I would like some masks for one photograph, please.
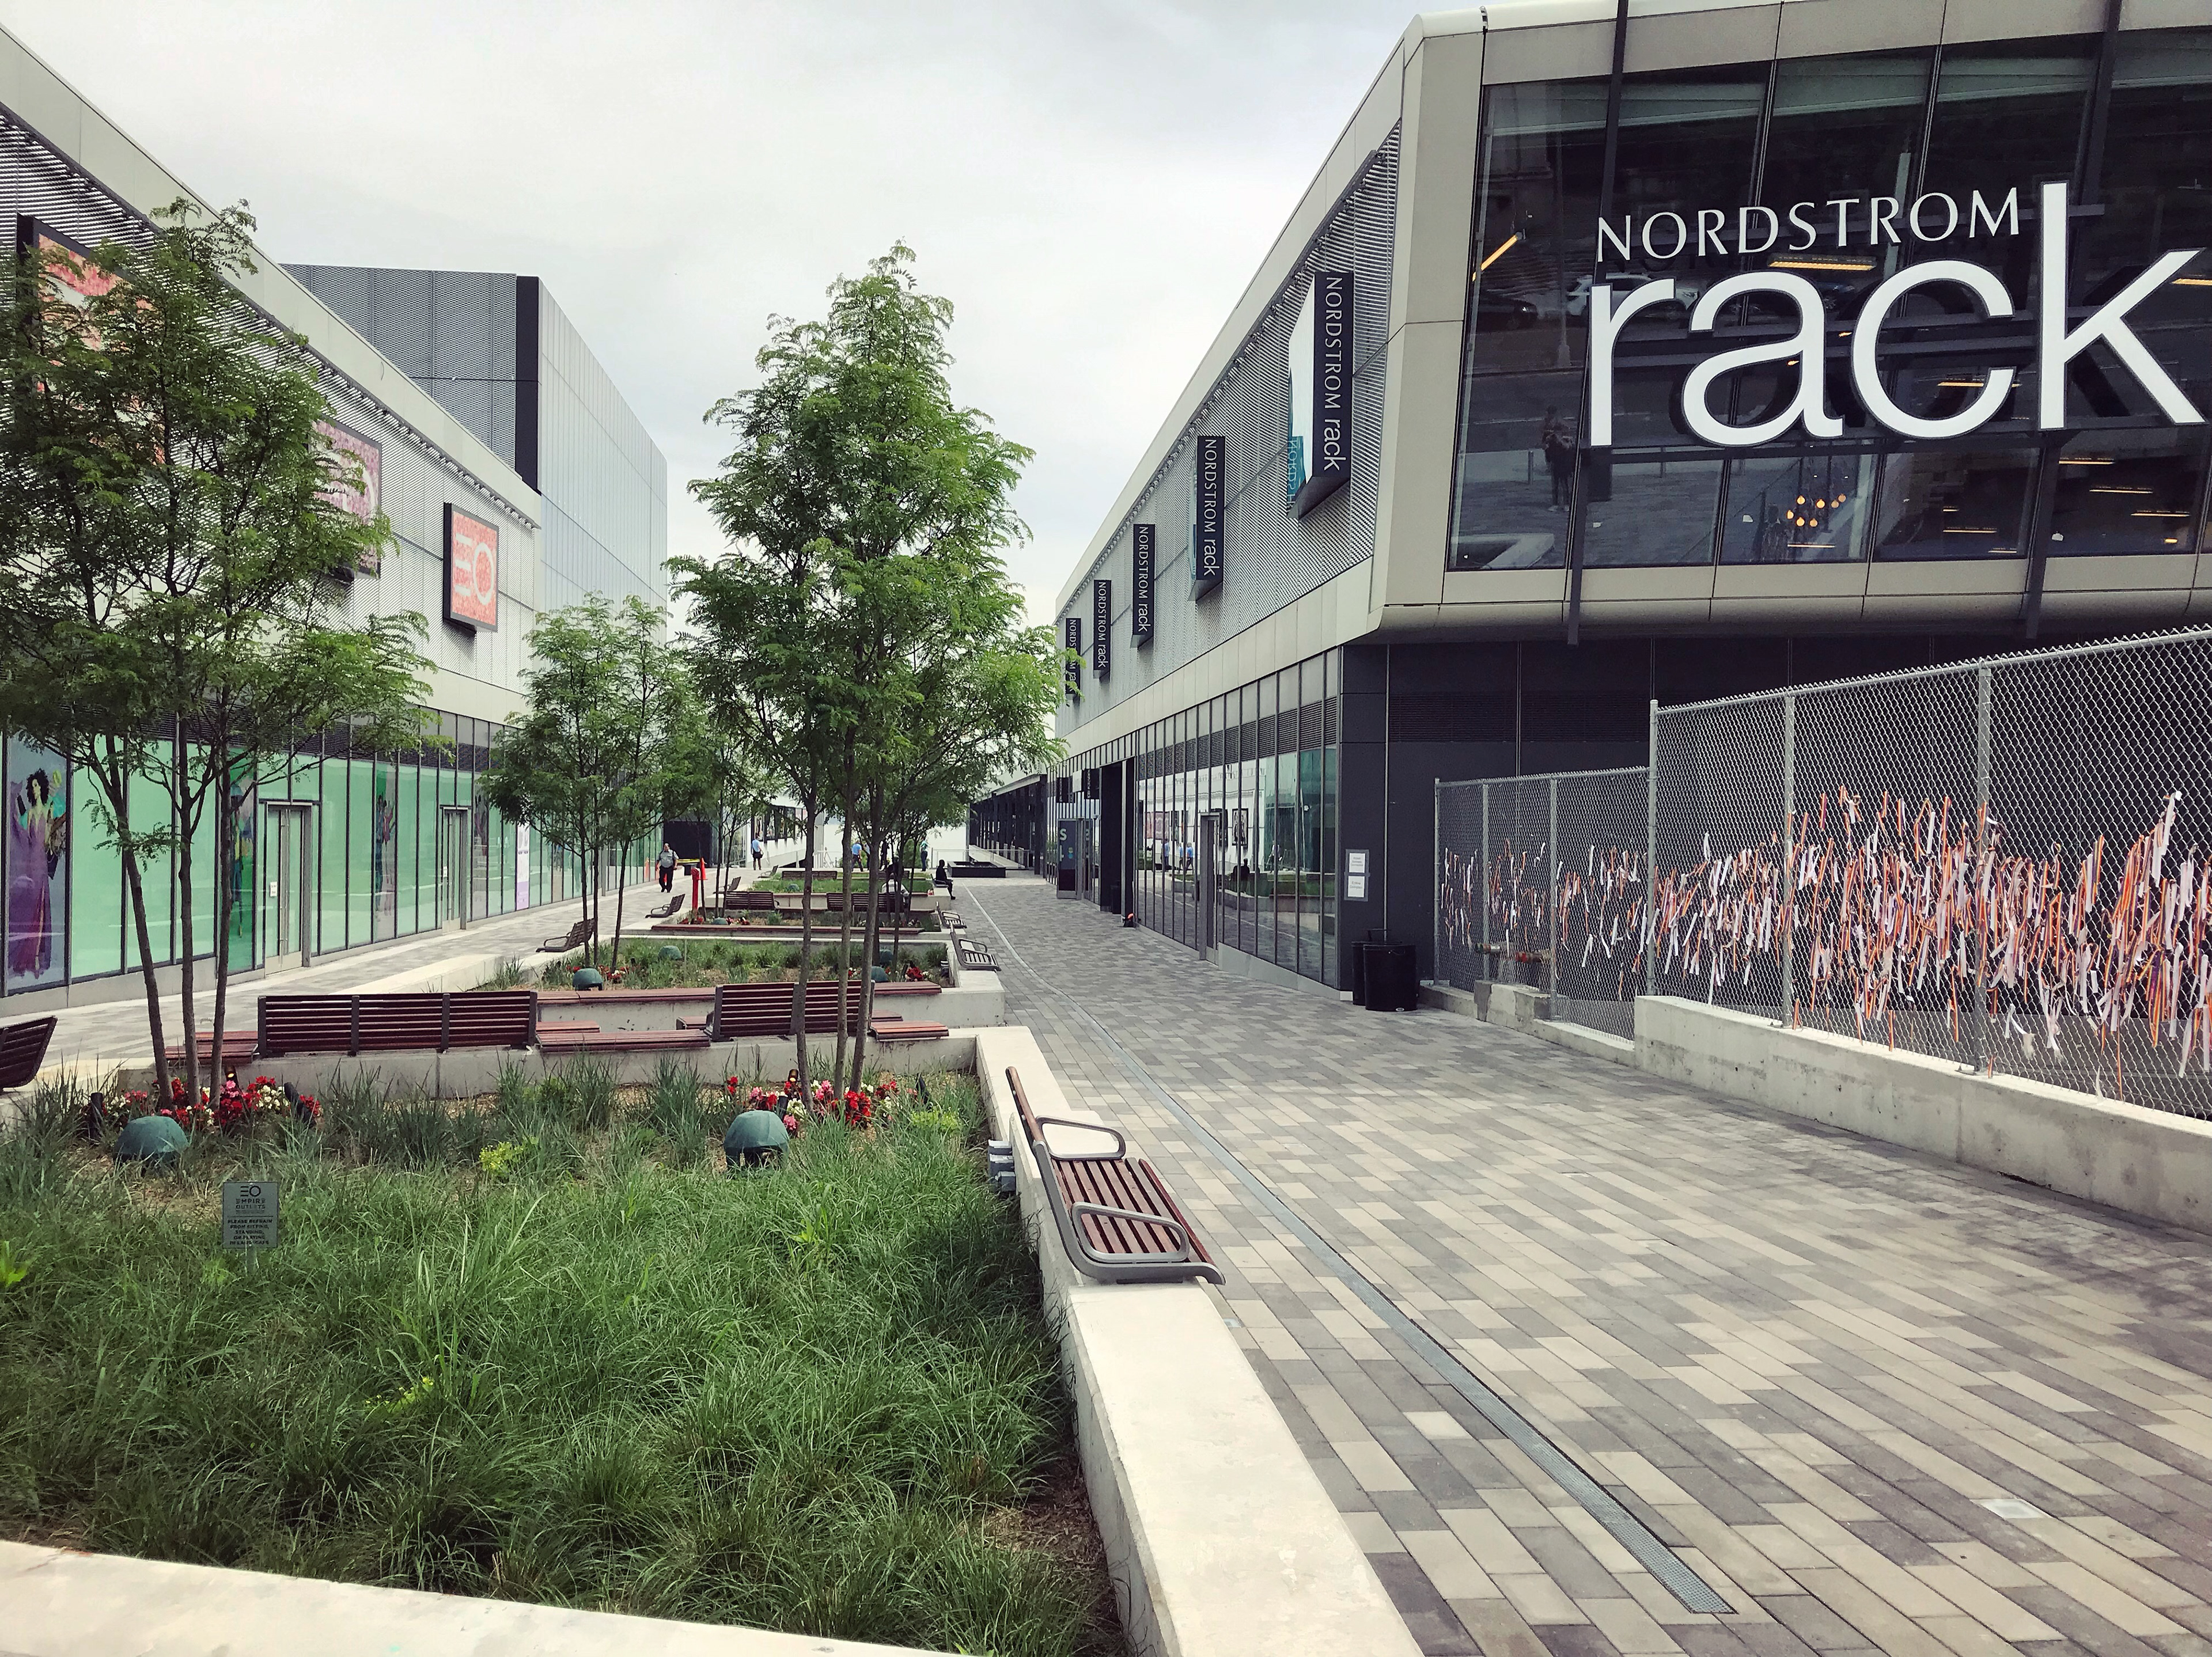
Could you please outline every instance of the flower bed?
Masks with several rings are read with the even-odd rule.
[[[651,1088],[623,1090],[589,1065],[471,1102],[387,1097],[370,1083],[331,1090],[318,1114],[258,1108],[194,1124],[171,1175],[116,1166],[112,1122],[85,1141],[82,1100],[59,1087],[36,1091],[0,1143],[0,1534],[104,1551],[955,1650],[1073,1654],[1119,1648],[1096,1541],[1042,1545],[1065,1529],[1023,1523],[1031,1496],[1064,1502],[1069,1412],[1017,1218],[986,1189],[973,1079],[940,1077],[809,1108],[777,1166],[729,1176],[718,1147],[732,1093],[670,1063]],[[246,1176],[278,1182],[282,1241],[252,1259],[218,1247],[219,1183]]]

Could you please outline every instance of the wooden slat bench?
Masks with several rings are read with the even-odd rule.
[[[577,1053],[699,1049],[709,1045],[707,1032],[698,1029],[680,1029],[673,1030],[599,1031],[595,1029],[573,1030],[557,1023],[541,1027],[539,1047],[548,1057]]]
[[[717,986],[706,1029],[714,1041],[788,1035],[792,1030],[793,982],[762,982]],[[809,1034],[836,1034],[838,1028],[837,1010],[838,982],[809,981],[806,996],[805,1028]],[[848,1004],[847,1034],[857,1033],[860,996],[858,986],[852,986]]]
[[[444,992],[264,996],[259,1004],[258,1053],[266,1059],[295,1053],[343,1053],[356,1056],[368,1052],[529,1047],[535,1040],[538,1000],[534,989]]]
[[[589,918],[577,920],[564,937],[544,940],[540,946],[541,951],[563,953],[580,948],[594,934],[595,927]]]
[[[871,1035],[877,1042],[900,1042],[945,1038],[949,1035],[949,1028],[941,1023],[905,1020],[894,1017],[878,1017],[871,1022]]]
[[[550,1037],[600,1034],[601,1027],[595,1023],[581,1021],[547,1021],[541,1018],[536,1029],[541,1045]]]
[[[224,1033],[222,1058],[225,1067],[250,1061],[257,1056],[258,1041],[256,1031],[227,1029]],[[213,1064],[213,1031],[210,1030],[198,1034],[196,1043],[199,1061],[204,1065]],[[182,1044],[168,1044],[166,1049],[167,1058],[173,1064],[182,1062],[185,1052]]]
[[[777,907],[777,894],[773,891],[729,888],[722,893],[720,907],[726,911],[775,911]]]
[[[1130,1158],[1121,1131],[1102,1125],[1039,1116],[1031,1109],[1015,1070],[1010,1066],[1006,1072],[1023,1129],[1067,1254],[1077,1269],[1097,1281],[1113,1284],[1205,1279],[1219,1284],[1224,1279],[1150,1162]],[[1044,1135],[1048,1126],[1110,1138],[1112,1149],[1073,1152],[1054,1150]]]
[[[0,1029],[0,1089],[15,1089],[27,1084],[37,1076],[58,1022],[54,1016],[23,1021]]]
[[[944,986],[933,982],[895,980],[875,985],[874,994],[878,1001],[888,997],[927,996],[942,993]]]

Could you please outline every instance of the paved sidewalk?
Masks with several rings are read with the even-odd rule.
[[[2033,1187],[1703,1095],[1448,1013],[1372,1014],[1322,996],[1232,978],[1150,931],[1127,930],[1034,880],[962,883],[958,905],[1003,968],[1011,1020],[1029,1023],[1070,1090],[1147,1144],[1224,1259],[1224,1313],[1427,1652],[1501,1654],[2212,1654],[2212,1251],[2204,1235],[2146,1224]],[[1728,1617],[1690,1613],[1578,1504],[1486,1420],[1195,1143],[1064,996],[1073,998],[1278,1196],[1687,1561],[1735,1609]]]
[[[499,952],[527,959],[546,937],[566,932],[581,913],[578,899],[568,899],[481,921],[457,932],[428,932],[319,959],[308,968],[233,981],[226,1019],[228,1029],[252,1029],[259,998],[264,993],[333,993],[358,989],[390,976],[455,956]],[[151,1060],[151,1042],[142,980],[135,973],[117,982],[128,985],[128,998],[60,1010],[46,1062],[53,1065],[144,1064]],[[646,912],[667,901],[651,879],[628,888],[623,914],[625,936],[650,924]],[[203,1033],[212,1029],[213,962],[202,961],[196,976],[195,1009]],[[173,992],[161,999],[165,1033],[171,1046],[181,1042],[180,998]],[[611,938],[615,901],[611,891],[602,899],[602,915]],[[0,1012],[0,1023],[14,1017]]]

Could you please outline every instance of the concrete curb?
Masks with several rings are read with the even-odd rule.
[[[1480,985],[1471,990],[1433,983],[1423,985],[1419,992],[1420,1005],[1509,1028],[1593,1058],[1632,1066],[1638,1062],[1634,1041],[1584,1026],[1549,1018],[1550,996],[1530,986],[1503,983]]]
[[[2004,1075],[1988,1076],[1939,1059],[1816,1029],[1780,1028],[1770,1018],[1673,997],[1644,997],[1637,1001],[1637,1059],[1640,1068],[1658,1076],[2033,1183],[2157,1221],[2212,1231],[2212,1123]]]
[[[975,1032],[978,1079],[1000,1138],[1015,1140],[1018,1193],[1077,1406],[1079,1442],[1091,1502],[1106,1545],[1127,1637],[1138,1657],[1413,1657],[1418,1648],[1399,1612],[1226,1326],[1217,1301],[1200,1284],[1102,1285],[1075,1272],[1045,1210],[1043,1190],[1019,1132],[1006,1071],[1012,1065],[1037,1114],[1095,1120],[1096,1114],[1069,1105],[1029,1029],[1015,1025]]]
[[[533,1657],[916,1657],[911,1649],[732,1626],[708,1625],[286,1576],[0,1542],[0,1602],[7,1610],[6,1649],[10,1657],[103,1657],[125,1651],[152,1657],[483,1657],[527,1652]]]

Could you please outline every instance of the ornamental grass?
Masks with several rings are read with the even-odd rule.
[[[813,1124],[775,1170],[731,1175],[722,1167],[723,1088],[667,1063],[652,1087],[620,1092],[590,1065],[534,1084],[511,1072],[495,1098],[458,1102],[390,1096],[367,1082],[327,1090],[321,1120],[194,1132],[173,1174],[122,1170],[80,1136],[82,1101],[63,1087],[40,1089],[0,1136],[0,1529],[20,1539],[204,1563],[981,1654],[1084,1654],[1119,1649],[1101,1563],[1084,1548],[1027,1545],[1024,1502],[1066,1494],[1070,1412],[1016,1216],[986,1188],[973,1078],[934,1077],[860,1131],[833,1117]],[[219,1247],[220,1182],[246,1175],[280,1182],[282,1241],[249,1258]]]

